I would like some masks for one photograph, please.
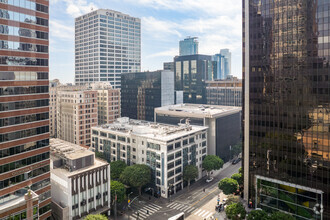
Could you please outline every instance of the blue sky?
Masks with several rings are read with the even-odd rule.
[[[232,52],[232,74],[241,78],[241,68],[242,59],[241,40],[242,36],[241,31],[242,20],[241,9],[241,0],[93,0],[50,0],[50,79],[58,78],[63,82],[74,82],[74,18],[78,16],[89,12],[93,9],[104,8],[119,11],[135,17],[139,17],[142,21],[142,70],[153,70],[162,69],[163,62],[172,61],[174,56],[178,55],[179,47],[178,48],[179,41],[187,36],[194,36],[199,37],[199,53],[202,54],[212,55],[219,52],[223,48],[229,48]]]

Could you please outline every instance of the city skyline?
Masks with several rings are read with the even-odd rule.
[[[155,2],[151,1],[137,1],[125,0],[123,1],[115,0],[108,5],[106,1],[64,0],[56,0],[51,2],[50,13],[51,18],[50,23],[50,57],[52,61],[50,64],[50,79],[58,78],[64,83],[74,83],[74,18],[94,10],[102,8],[115,10],[141,19],[142,62],[141,71],[152,71],[162,69],[163,62],[173,61],[174,56],[179,55],[179,41],[189,36],[195,36],[199,38],[199,54],[213,55],[219,52],[223,48],[229,48],[232,52],[232,74],[241,78],[241,2],[237,0],[229,3],[225,1],[209,1],[203,4],[201,0],[197,0],[185,7],[185,1],[159,1]],[[195,12],[199,11],[198,16]]]

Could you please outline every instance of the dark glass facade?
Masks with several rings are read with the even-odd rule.
[[[128,117],[134,119],[153,121],[154,119],[154,108],[161,106],[161,71],[154,72],[127,73],[121,74],[121,117]]]
[[[213,80],[216,75],[216,69],[212,66],[217,64],[211,61],[211,56],[203,55],[189,55],[185,56],[178,56],[174,58],[175,87],[175,90],[179,91],[183,91],[183,103],[205,104],[207,103],[206,98],[206,80]]]
[[[282,210],[290,213],[298,219],[330,219],[330,80],[330,31],[329,27],[330,19],[330,2],[326,0],[313,1],[309,0],[243,0],[243,73],[244,83],[243,87],[244,95],[244,161],[245,183],[245,198],[252,200],[254,206],[270,211]]]
[[[48,38],[49,0],[2,0],[0,4],[0,53],[0,172],[0,219],[23,219],[27,218],[50,219],[51,214],[50,209],[50,180],[49,137],[49,102],[48,59],[49,43]],[[29,187],[39,196],[33,203],[33,207],[29,207],[23,198]],[[11,210],[1,209],[11,202]],[[29,217],[29,209],[33,209],[33,216]]]

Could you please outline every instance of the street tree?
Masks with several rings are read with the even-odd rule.
[[[226,216],[230,219],[234,220],[238,220],[245,219],[246,213],[246,211],[242,203],[234,203],[232,204],[227,206],[225,210]]]
[[[189,190],[190,184],[191,180],[192,180],[198,177],[198,170],[197,166],[193,165],[186,165],[188,166],[184,167],[183,174],[183,179],[188,182],[188,192]]]
[[[120,180],[125,184],[129,185],[138,189],[139,193],[140,196],[141,194],[141,187],[145,185],[151,181],[151,170],[149,166],[142,164],[137,164],[130,166],[126,167],[124,171],[122,172],[120,176]]]
[[[221,180],[218,185],[219,189],[222,190],[225,195],[233,194],[233,193],[237,191],[238,187],[238,184],[236,180],[229,178],[225,178]]]
[[[112,179],[110,184],[111,194],[111,200],[114,201],[117,196],[117,202],[120,203],[125,200],[126,194],[126,189],[124,184],[118,181],[113,180]]]
[[[248,220],[270,220],[270,218],[267,213],[268,212],[266,212],[263,210],[253,210],[248,214],[247,219]]]
[[[234,203],[238,203],[240,201],[239,196],[236,196],[232,194],[231,194],[227,196],[226,204],[229,205]]]
[[[116,161],[114,161],[110,163],[110,169],[111,179],[113,180],[117,180],[119,179],[121,174],[125,169],[127,166],[125,162],[120,160]]]
[[[213,170],[218,170],[222,168],[224,163],[222,159],[215,155],[207,155],[204,159],[202,164],[203,168],[207,171],[207,175],[209,175],[209,171],[210,172]]]
[[[85,220],[107,220],[107,217],[103,215],[99,214],[92,215],[91,213],[91,215],[87,215],[84,219]]]
[[[278,212],[273,212],[270,217],[269,220],[276,220],[280,219],[291,220],[295,220],[295,218],[289,214],[283,212],[277,211]]]
[[[239,185],[243,185],[243,175],[239,173],[236,173],[232,175],[231,178],[237,181]]]
[[[232,154],[236,156],[238,156],[242,151],[242,143],[240,140],[240,142],[232,147]]]
[[[241,166],[239,169],[239,173],[243,175],[243,168]]]

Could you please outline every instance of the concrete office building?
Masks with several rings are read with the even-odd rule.
[[[163,70],[168,70],[174,72],[174,62],[164,62],[163,65]]]
[[[225,80],[222,80],[206,81],[207,104],[211,105],[215,105],[236,106],[241,107],[242,105],[242,81],[243,80],[237,79],[237,77],[229,77]]]
[[[92,144],[90,149],[94,151],[103,152],[110,161],[124,160],[128,165],[137,164],[146,164],[151,167],[155,190],[158,193],[163,197],[167,198],[170,191],[175,192],[182,189],[184,185],[182,178],[184,167],[190,164],[198,166],[198,180],[205,174],[202,171],[202,160],[207,154],[207,127],[190,125],[188,121],[186,123],[178,125],[167,125],[144,121],[134,120],[127,118],[121,118],[112,124],[95,127],[92,128]]]
[[[96,158],[94,153],[80,146],[58,139],[51,139],[50,143],[51,153],[51,182],[52,188],[51,192],[52,206],[52,213],[55,219],[68,220],[83,219],[81,218],[89,214],[110,214],[110,165],[105,161]]]
[[[75,19],[75,85],[81,85],[96,82],[110,82],[114,88],[120,88],[121,84],[121,73],[133,72],[137,72],[141,71],[141,22],[139,18],[135,18],[125,14],[116,11],[105,9],[98,9]]]
[[[279,211],[286,212],[292,215],[296,219],[330,219],[330,115],[330,80],[329,50],[330,46],[329,13],[330,1],[308,1],[304,0],[272,1],[263,0],[257,1],[244,0],[243,5],[243,42],[244,118],[244,150],[243,154],[244,180],[244,198],[251,201],[255,208],[260,208],[269,213]]]
[[[196,37],[188,37],[179,42],[179,55],[182,56],[190,55],[194,55],[198,54],[198,44],[199,46],[198,38]]]
[[[50,105],[49,109],[50,123],[50,136],[52,137],[56,137],[57,135],[57,93],[60,91],[79,91],[88,89],[87,85],[79,85],[74,86],[72,85],[68,86],[67,84],[61,84],[59,80],[55,79],[56,80],[51,80],[49,83],[49,98]]]
[[[91,90],[86,90],[84,91],[58,91],[57,96],[57,138],[76,144],[83,146],[90,146],[90,142],[91,138],[90,131],[91,127],[98,125],[98,112],[97,91]]]
[[[0,1],[0,75],[0,219],[50,219],[51,214],[50,205],[50,200],[49,145],[49,83],[48,79],[49,63],[49,1],[43,0],[33,1],[21,0],[19,1]],[[31,190],[27,191],[29,185]]]
[[[236,107],[209,105],[183,104],[178,104],[176,105],[171,105],[158,108],[155,109],[155,123],[164,123],[176,125],[186,120],[189,120],[191,125],[204,126],[208,127],[208,155],[216,155],[223,159],[226,163],[231,156],[230,146],[233,146],[240,141],[241,123],[241,107]]]
[[[128,117],[134,119],[153,121],[154,119],[154,108],[169,105],[174,104],[175,98],[175,94],[177,99],[181,98],[180,97],[178,92],[178,96],[174,90],[174,76],[173,72],[169,71],[161,71],[148,72],[128,73],[122,74],[121,104],[122,108],[122,117]]]

